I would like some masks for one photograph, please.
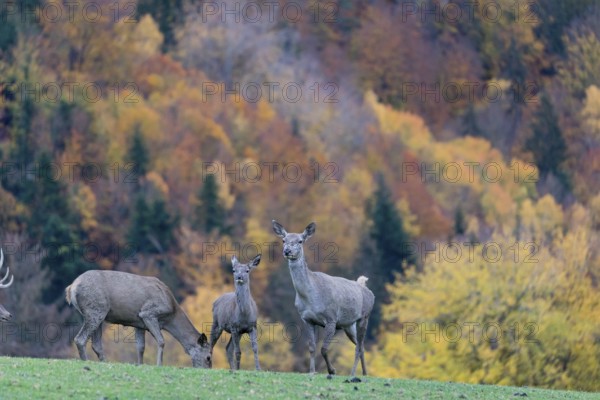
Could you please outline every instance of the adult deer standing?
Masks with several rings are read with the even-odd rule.
[[[258,355],[257,332],[257,322],[258,310],[256,304],[251,295],[249,285],[250,272],[259,265],[261,258],[260,254],[247,264],[240,264],[236,257],[232,256],[232,265],[234,278],[235,292],[226,293],[218,298],[213,304],[213,323],[211,333],[211,352],[222,333],[223,329],[232,335],[226,347],[227,356],[231,370],[240,368],[241,353],[240,346],[240,339],[243,334],[247,333],[250,337],[254,358],[256,370],[260,370]]]
[[[4,283],[8,278],[10,274],[10,269],[7,267],[7,271],[4,277],[0,281],[0,289],[7,288],[12,285],[15,276],[10,276],[10,279],[8,283]],[[9,321],[13,316],[0,304],[0,321]],[[4,258],[2,249],[0,249],[0,271],[3,265]]]
[[[276,235],[283,238],[283,255],[287,259],[294,287],[296,292],[295,305],[305,325],[308,335],[308,341],[310,356],[310,372],[315,373],[316,327],[320,326],[324,328],[324,337],[321,353],[326,363],[329,374],[335,374],[335,370],[328,357],[328,348],[336,330],[343,329],[347,336],[356,345],[354,365],[350,374],[354,377],[359,358],[362,366],[363,375],[367,374],[364,356],[364,341],[369,317],[374,304],[374,295],[366,286],[367,278],[362,276],[356,281],[312,271],[308,269],[303,252],[303,243],[314,234],[316,227],[315,223],[310,223],[302,233],[288,233],[281,224],[273,220],[273,229]]]
[[[142,365],[145,346],[145,331],[148,330],[156,340],[158,344],[157,365],[161,365],[164,345],[161,329],[167,330],[180,344],[191,358],[194,367],[208,368],[212,367],[209,344],[206,335],[197,331],[183,310],[176,301],[171,291],[163,282],[156,278],[115,271],[90,270],[84,273],[74,280],[72,284],[66,288],[66,300],[82,314],[84,321],[82,328],[74,338],[81,360],[87,360],[86,343],[92,334],[92,348],[100,360],[105,360],[101,341],[102,333],[102,321],[134,327],[138,354],[138,363]]]

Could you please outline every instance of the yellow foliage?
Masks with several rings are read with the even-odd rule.
[[[544,241],[548,238],[552,238],[558,233],[557,231],[562,225],[564,221],[563,212],[560,205],[557,204],[552,196],[546,195],[539,200],[534,204],[529,198],[522,203],[519,213],[521,221],[521,231],[524,237],[535,240]]]
[[[93,192],[88,185],[81,184],[76,186],[74,195],[71,199],[74,207],[78,212],[81,217],[81,228],[85,231],[89,231],[97,227],[98,223],[96,219],[96,198]]]
[[[594,85],[592,85],[586,89],[586,97],[583,109],[581,111],[581,115],[585,132],[589,138],[595,141],[600,141],[600,88]]]
[[[512,160],[510,165],[505,162],[502,154],[485,139],[467,136],[444,142],[434,140],[424,122],[419,116],[394,110],[392,107],[378,103],[376,97],[371,91],[365,95],[365,102],[372,110],[378,121],[378,128],[384,135],[397,137],[406,147],[417,155],[419,159],[420,179],[426,183],[432,196],[441,204],[450,209],[456,209],[459,205],[469,209],[481,207],[486,223],[493,225],[498,225],[500,230],[508,232],[514,228],[518,202],[535,193],[536,171],[518,160]],[[506,86],[508,82],[498,81],[499,86]],[[376,163],[379,155],[374,155]]]
[[[410,210],[410,206],[408,200],[404,197],[397,202],[396,206],[398,209],[402,218],[403,227],[405,232],[412,238],[418,237],[420,233],[420,227],[418,224],[416,215],[412,214]]]
[[[511,235],[495,235],[489,242],[472,247],[461,245],[460,257],[427,257],[422,275],[412,270],[390,287],[391,303],[383,308],[385,328],[373,353],[373,374],[386,376],[496,384],[540,386],[567,389],[599,390],[600,359],[589,354],[600,354],[600,346],[594,338],[600,333],[600,297],[594,283],[592,266],[597,265],[597,254],[591,253],[592,233],[586,225],[573,226],[565,234],[555,228],[562,222],[562,212],[550,197],[535,204],[523,204],[530,214],[536,214],[542,223],[532,228],[550,240],[544,243],[519,242]]]
[[[160,195],[166,202],[169,197],[169,188],[167,184],[164,180],[159,174],[154,171],[149,171],[145,178]]]

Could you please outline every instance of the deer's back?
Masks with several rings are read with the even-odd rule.
[[[373,305],[373,301],[369,299],[369,294],[373,296],[372,292],[367,288],[359,284],[355,281],[339,277],[331,276],[324,273],[311,271],[311,278],[315,292],[310,300],[299,301],[304,302],[305,314],[310,316],[320,325],[330,320],[336,320],[338,327],[343,327],[351,325],[356,321],[369,313]]]
[[[107,322],[139,327],[145,327],[139,316],[141,310],[155,310],[158,316],[169,315],[175,311],[176,303],[172,294],[168,287],[158,279],[153,277],[148,277],[117,271],[106,271],[92,270],[80,275],[73,283],[71,287],[72,296],[75,296],[75,303],[80,312],[84,315],[104,314]]]

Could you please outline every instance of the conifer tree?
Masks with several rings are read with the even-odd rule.
[[[545,94],[541,96],[540,106],[534,117],[534,120],[531,126],[533,134],[526,142],[526,150],[531,151],[534,157],[535,162],[539,170],[542,177],[552,173],[558,177],[562,177],[561,164],[566,160],[566,144],[562,134],[554,108],[548,95]]]
[[[219,189],[218,184],[214,175],[210,174],[206,178],[198,193],[197,199],[198,203],[195,210],[195,222],[194,227],[208,234],[215,230],[219,233],[223,233],[227,230],[225,209],[219,198]]]

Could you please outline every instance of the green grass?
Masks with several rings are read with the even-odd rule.
[[[508,387],[366,377],[357,383],[347,382],[348,376],[336,376],[329,380],[325,374],[310,374],[244,371],[232,372],[225,370],[206,370],[176,367],[137,366],[128,364],[90,361],[17,358],[0,357],[0,399],[11,399],[39,398],[44,399],[84,398],[88,399],[163,399],[167,398],[186,399],[254,399],[313,399],[317,398],[336,399],[348,398],[367,399],[515,399],[600,399],[600,394]]]

